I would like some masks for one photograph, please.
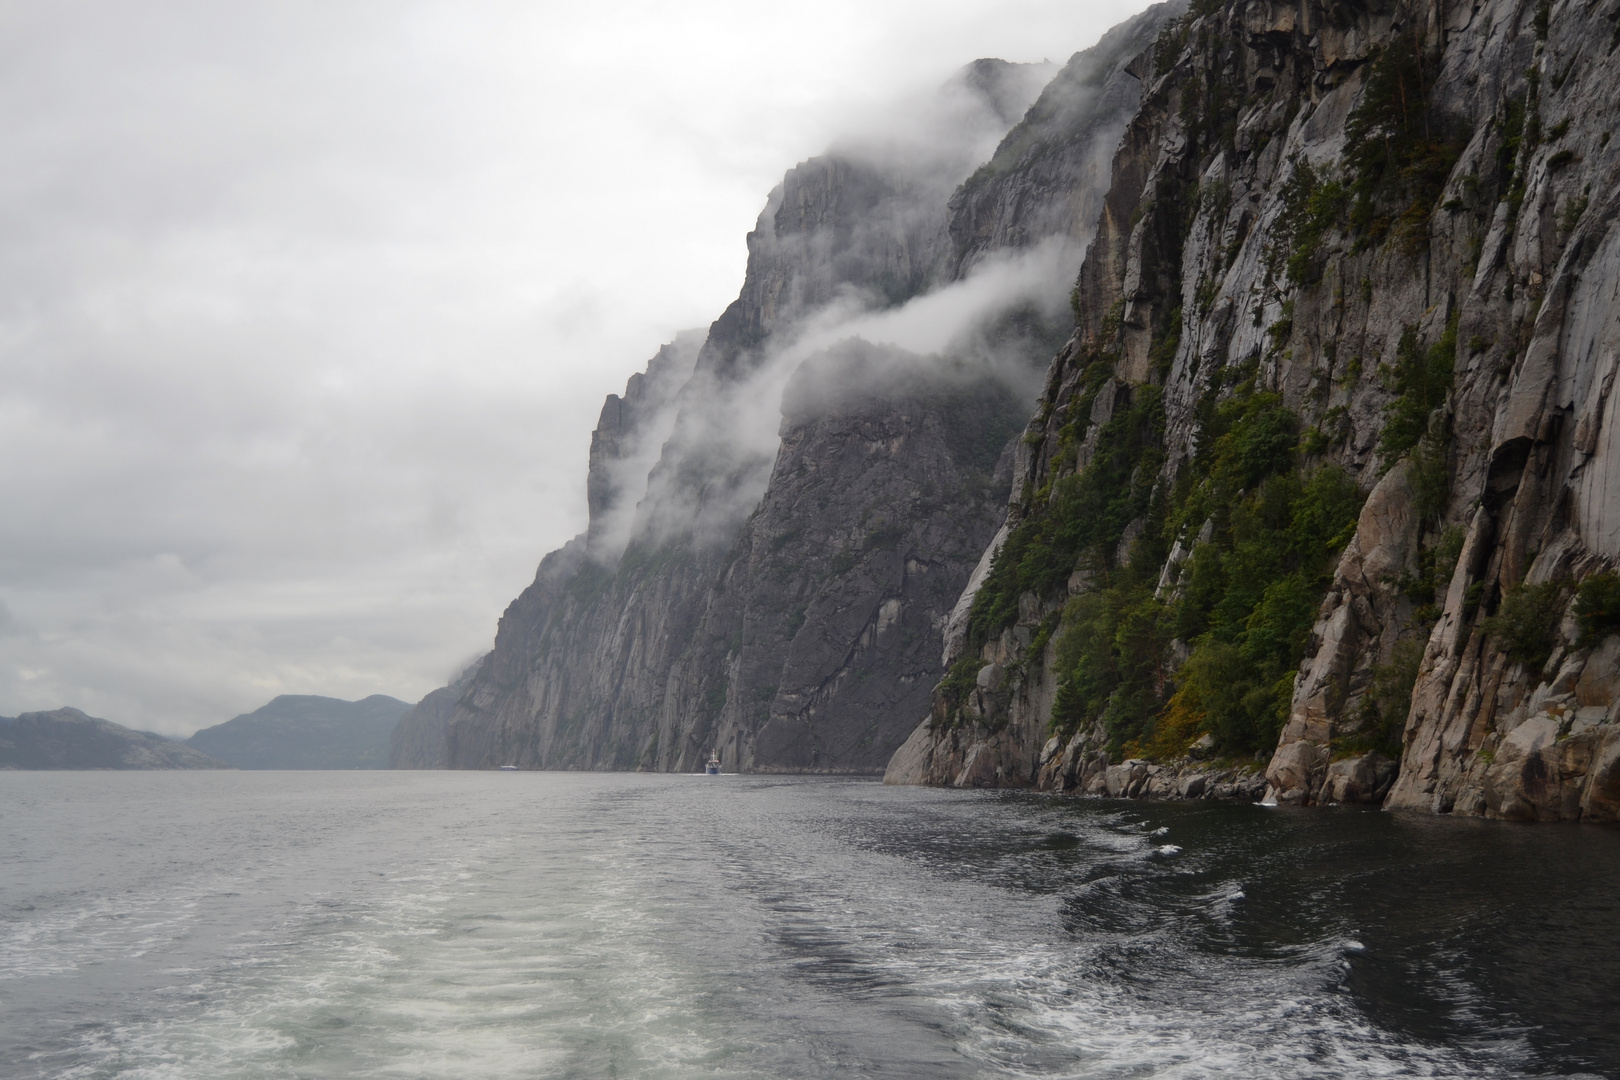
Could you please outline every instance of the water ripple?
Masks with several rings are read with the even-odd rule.
[[[0,1058],[18,1078],[533,1077],[1300,1077],[1620,1075],[1620,1046],[1609,1022],[1619,963],[1620,915],[1608,900],[1620,872],[1617,834],[1601,830],[1518,832],[1373,815],[1262,813],[1246,807],[1126,806],[990,793],[895,789],[854,781],[594,775],[420,774],[22,775],[0,776]]]

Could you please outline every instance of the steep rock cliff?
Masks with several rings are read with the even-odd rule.
[[[488,655],[467,666],[456,680],[431,692],[401,715],[390,736],[388,767],[392,769],[440,769],[448,767],[448,727],[458,701]]]
[[[1020,429],[1027,404],[992,372],[968,363],[942,370],[938,358],[911,356],[854,340],[799,367],[784,396],[781,446],[768,488],[713,588],[680,684],[684,700],[723,702],[714,721],[683,736],[720,749],[723,762],[744,771],[881,771],[926,701],[939,670],[939,630],[972,565],[1000,522],[1001,494],[1011,475],[1004,445]],[[660,728],[659,739],[678,735]]]
[[[910,127],[928,137],[870,131],[789,172],[748,237],[749,266],[740,296],[710,328],[689,375],[663,406],[636,411],[670,418],[657,461],[594,502],[587,538],[545,559],[534,585],[504,614],[491,657],[460,698],[447,729],[446,760],[453,766],[690,769],[720,746],[727,769],[881,770],[939,673],[938,630],[1002,513],[991,479],[1032,365],[1052,349],[1053,316],[1025,294],[1006,294],[982,325],[927,361],[880,351],[866,359],[909,374],[858,397],[816,397],[806,362],[832,370],[851,362],[835,331],[854,315],[889,310],[968,271],[952,244],[950,195],[1029,102],[1036,88],[1025,67],[981,60],[952,84],[933,119]],[[1119,69],[1126,47],[1116,44],[1085,71],[1099,91],[1065,115],[1108,138],[1135,104],[1134,78]],[[979,248],[1034,246],[1042,229],[1065,228],[1082,242],[1085,231],[1043,205],[1071,193],[1027,183],[1020,165],[996,181],[1009,192],[1026,185],[1027,223],[991,228]],[[622,506],[635,502],[622,552],[597,542],[604,505]],[[1166,12],[1158,8],[1132,22],[1134,37],[1151,37]],[[609,421],[610,403],[595,441],[607,447]],[[989,408],[967,408],[968,394]]]
[[[890,765],[893,781],[1028,785],[1113,794],[1272,794],[1282,801],[1358,801],[1509,817],[1615,817],[1617,600],[1609,394],[1620,315],[1616,294],[1615,100],[1609,65],[1619,11],[1567,3],[1252,3],[1199,6],[1135,63],[1156,75],[1125,135],[1094,242],[1075,288],[1081,328],[1055,360],[1018,469],[1008,528],[959,611],[961,647],[925,721]]]
[[[610,565],[621,556],[635,523],[636,505],[645,489],[647,476],[675,425],[677,394],[691,376],[706,336],[700,331],[688,331],[663,347],[649,362],[645,370],[631,375],[623,395],[607,395],[591,439],[587,475],[588,526],[585,538],[586,547],[597,562]]]
[[[995,153],[952,194],[949,207],[949,274],[959,279],[986,255],[1034,246],[1057,236],[1069,238],[1079,250],[1090,240],[1108,184],[1110,164],[1124,129],[1140,98],[1140,79],[1124,70],[1127,63],[1150,45],[1164,19],[1180,13],[1185,4],[1163,4],[1110,30],[1094,47],[1074,55],[1041,91],[1040,96],[996,148]]]

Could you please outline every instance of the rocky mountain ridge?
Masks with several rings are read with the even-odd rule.
[[[133,730],[70,707],[55,710],[24,713],[15,718],[0,717],[0,769],[38,770],[75,769],[148,770],[157,769],[223,769],[231,766],[193,748],[147,732]]]

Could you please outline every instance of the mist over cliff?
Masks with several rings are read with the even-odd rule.
[[[1138,81],[1123,65],[1153,39],[1168,7],[1135,18],[1060,68],[979,60],[931,96],[867,121],[783,177],[748,237],[749,265],[739,297],[705,332],[675,340],[602,409],[590,461],[590,526],[578,539],[543,559],[534,583],[504,614],[493,652],[461,694],[448,723],[444,761],[461,766],[690,769],[719,747],[727,768],[880,771],[924,708],[939,669],[939,627],[1000,522],[1015,442],[1049,357],[1073,326],[1068,293],[1103,195],[1095,161],[1106,159],[1135,104]]]
[[[1006,95],[977,114],[1006,131],[977,165],[966,138],[929,154],[887,154],[858,139],[791,170],[760,215],[743,292],[705,336],[670,346],[604,415],[593,460],[602,527],[547,557],[448,720],[445,761],[458,766],[685,769],[717,748],[728,769],[875,772],[894,782],[1036,787],[1087,794],[1374,804],[1502,817],[1614,819],[1620,812],[1620,586],[1611,509],[1620,503],[1607,433],[1620,301],[1613,288],[1614,95],[1596,55],[1613,36],[1612,18],[1559,5],[1309,2],[1152,8],[1069,61],[1012,124]],[[959,108],[1017,69],[979,61],[939,99]]]

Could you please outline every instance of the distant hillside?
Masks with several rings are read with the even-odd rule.
[[[227,764],[193,747],[90,716],[75,708],[63,708],[52,711],[25,713],[16,718],[0,717],[0,769],[196,769],[229,768]]]
[[[198,732],[188,740],[188,745],[243,769],[388,769],[390,737],[401,715],[411,707],[408,703],[380,694],[352,702],[314,695],[282,695],[255,711]]]

